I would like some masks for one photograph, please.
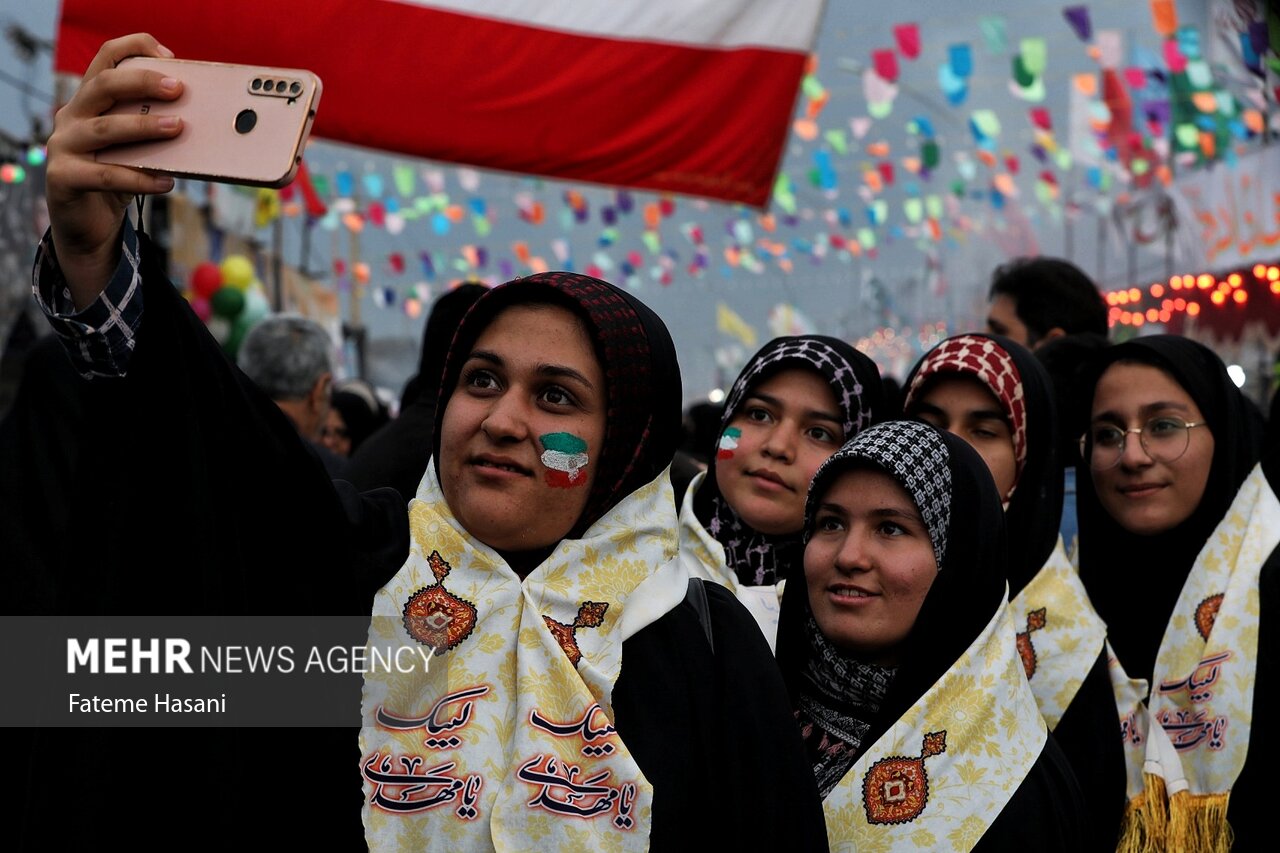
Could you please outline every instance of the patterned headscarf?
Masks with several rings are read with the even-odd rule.
[[[1006,501],[1011,497],[1020,481],[1027,457],[1027,420],[1022,378],[1013,358],[996,340],[984,336],[965,334],[948,339],[929,352],[920,363],[907,389],[904,408],[908,408],[923,391],[930,378],[946,374],[969,376],[979,380],[987,387],[1000,404],[1011,430],[1015,457],[1015,472],[1014,483],[1008,495],[1003,496]]]
[[[721,434],[729,424],[749,392],[770,376],[789,367],[810,367],[831,383],[844,421],[842,425],[846,440],[871,424],[873,415],[872,402],[879,402],[879,397],[868,394],[865,385],[870,384],[874,375],[874,391],[879,391],[880,377],[872,363],[867,371],[869,359],[840,340],[817,336],[776,338],[761,349],[742,371],[729,393],[721,426]]]
[[[606,379],[606,429],[602,455],[584,512],[566,538],[576,538],[635,489],[647,483],[670,464],[681,435],[681,383],[674,345],[664,324],[648,307],[612,284],[584,275],[566,272],[547,272],[524,277],[493,289],[481,296],[464,318],[448,351],[437,411],[433,455],[439,459],[441,423],[463,366],[480,334],[501,311],[514,305],[549,304],[565,307],[583,320]]]
[[[813,370],[831,385],[840,412],[845,441],[870,425],[884,408],[884,396],[878,369],[870,359],[843,341],[825,336],[779,337],[765,345],[746,365],[730,390],[717,439],[723,434],[751,392],[762,383],[783,370],[797,368]],[[695,510],[711,535],[724,547],[727,566],[737,574],[741,583],[756,586],[773,584],[785,577],[788,567],[796,562],[802,546],[800,529],[790,534],[768,535],[751,528],[721,495],[712,464],[696,497]]]
[[[1005,505],[1009,544],[1009,583],[1011,596],[1015,596],[1033,579],[1049,559],[1057,542],[1063,501],[1063,485],[1058,458],[1058,420],[1052,379],[1035,354],[1019,344],[1001,336],[966,334],[946,340],[923,357],[908,377],[904,408],[909,416],[938,377],[967,376],[980,382],[998,400],[1011,431],[1015,454],[1014,486],[1002,499]]]
[[[907,492],[920,511],[931,540],[937,565],[941,568],[946,554],[952,492],[948,450],[937,429],[922,423],[907,421],[894,421],[875,426],[857,435],[821,466],[813,479],[806,504],[805,523],[805,542],[812,531],[818,501],[825,492],[831,478],[854,463],[861,462],[882,470],[900,484]]]

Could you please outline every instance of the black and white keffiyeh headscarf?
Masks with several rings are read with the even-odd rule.
[[[811,367],[831,384],[844,420],[842,425],[846,440],[871,424],[873,416],[872,403],[880,400],[867,393],[871,378],[867,368],[874,372],[875,391],[879,391],[879,374],[866,356],[839,340],[820,336],[778,337],[764,346],[745,367],[732,387],[728,396],[720,432],[723,433],[749,392],[770,376],[783,369],[795,367]]]
[[[831,386],[842,418],[843,440],[847,440],[872,424],[884,409],[884,398],[879,371],[870,359],[845,342],[827,336],[794,336],[777,338],[767,344],[751,359],[730,389],[717,440],[722,436],[751,392],[762,383],[783,370],[797,368],[813,370]],[[785,578],[789,566],[796,564],[803,547],[800,528],[790,534],[768,535],[751,528],[720,494],[713,464],[696,498],[695,512],[709,532],[725,549],[726,563],[744,585],[769,585]]]
[[[918,508],[928,530],[938,567],[942,567],[946,553],[952,491],[948,450],[937,429],[922,423],[907,421],[893,421],[876,426],[858,434],[824,463],[815,474],[806,505],[805,521],[806,541],[813,524],[817,501],[825,491],[828,478],[859,460],[882,470],[904,487]]]

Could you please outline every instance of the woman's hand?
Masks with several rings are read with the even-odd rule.
[[[106,286],[119,260],[121,224],[130,200],[137,194],[165,193],[172,188],[174,179],[123,166],[97,163],[94,152],[109,146],[136,141],[170,138],[181,133],[181,119],[148,115],[101,115],[118,102],[147,99],[172,100],[181,95],[182,83],[155,71],[115,67],[122,59],[131,56],[173,57],[172,53],[149,34],[135,34],[105,42],[92,62],[75,96],[56,113],[53,135],[49,138],[46,190],[54,248],[78,311],[90,305]]]

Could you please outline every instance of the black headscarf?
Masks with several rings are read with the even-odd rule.
[[[350,455],[355,453],[371,434],[389,422],[388,413],[369,386],[361,382],[345,383],[331,395],[331,406],[341,415],[350,443]]]
[[[883,416],[884,396],[879,372],[872,360],[842,340],[825,336],[808,335],[776,338],[765,345],[746,365],[730,390],[715,441],[719,439],[753,389],[784,370],[798,368],[812,370],[831,385],[842,420],[845,442]],[[785,578],[790,566],[797,565],[801,547],[801,531],[769,536],[749,526],[721,495],[715,472],[716,448],[709,447],[711,463],[705,479],[695,496],[695,516],[724,548],[728,567],[736,572],[741,583],[749,585],[768,585]]]
[[[414,496],[429,462],[436,416],[437,395],[449,345],[463,317],[474,303],[489,288],[476,284],[463,284],[441,295],[434,304],[427,322],[422,341],[419,371],[407,384],[402,394],[400,415],[373,434],[352,454],[346,475],[360,490],[387,486],[396,488],[405,503]]]
[[[583,320],[605,377],[606,428],[601,457],[584,511],[566,538],[577,538],[631,492],[652,480],[669,465],[682,437],[681,411],[682,391],[676,351],[666,326],[654,312],[625,291],[598,279],[570,272],[546,272],[511,281],[484,294],[465,316],[449,348],[436,413],[433,455],[439,459],[441,423],[464,364],[481,333],[504,310],[515,305],[548,304],[566,308]],[[523,565],[538,560],[536,555],[504,555]]]
[[[1268,413],[1265,432],[1265,446],[1268,452],[1275,451],[1280,451],[1280,387],[1273,392]]]
[[[1058,422],[1058,464],[1062,469],[1073,468],[1078,457],[1078,439],[1088,428],[1088,412],[1082,412],[1076,402],[1080,395],[1080,385],[1092,358],[1110,344],[1104,336],[1092,333],[1076,333],[1041,342],[1034,351],[1035,358],[1045,369],[1052,383]]]
[[[1150,365],[1166,371],[1189,395],[1203,414],[1214,439],[1214,453],[1204,494],[1192,515],[1173,529],[1150,537],[1129,532],[1112,519],[1099,502],[1088,463],[1078,459],[1079,558],[1081,578],[1096,609],[1108,626],[1108,637],[1129,676],[1150,679],[1163,633],[1193,562],[1230,505],[1239,487],[1260,456],[1262,424],[1260,413],[1235,386],[1218,356],[1199,343],[1177,336],[1161,335],[1136,339],[1104,350],[1090,369],[1080,405],[1089,412],[1098,381],[1109,366],[1121,361]]]
[[[950,359],[942,366],[933,365],[933,357],[950,343],[967,339],[990,343],[1013,364],[1016,374],[1012,379],[1021,390],[1021,407],[1015,410],[1023,422],[1026,446],[1013,494],[1005,511],[1008,540],[1010,597],[1015,596],[1035,575],[1049,558],[1057,541],[1062,511],[1064,487],[1058,457],[1058,422],[1053,388],[1046,369],[1028,349],[1005,337],[973,333],[948,339],[922,358],[912,370],[906,381],[905,412],[911,413],[916,402],[927,393],[939,377],[950,375],[968,376],[982,383],[999,401],[1002,395],[1000,388],[994,387],[989,373],[961,365]],[[915,388],[917,374],[928,364],[931,368],[930,374]],[[1011,433],[1019,424],[1009,423]]]
[[[401,396],[401,408],[406,409],[420,397],[431,399],[433,410],[450,343],[462,319],[474,303],[490,289],[484,285],[473,283],[464,283],[440,295],[433,304],[423,334],[418,371],[406,384]]]
[[[990,621],[1005,599],[1005,520],[1000,499],[984,460],[963,440],[923,423],[895,420],[863,431],[821,466],[810,488],[806,511],[806,531],[811,531],[816,507],[838,476],[857,469],[877,470],[891,476],[917,503],[938,559],[939,571],[900,650],[899,661],[882,699],[871,709],[855,697],[858,684],[823,684],[820,688],[809,674],[825,638],[813,638],[816,629],[805,584],[798,576],[789,585],[784,597],[778,635],[778,659],[801,724],[818,723],[806,740],[812,760],[824,733],[814,731],[824,721],[806,718],[805,704],[824,706],[834,716],[858,721],[860,730],[857,743],[848,743],[837,766],[827,768],[838,780],[961,656]],[[874,668],[846,654],[836,652],[843,659],[843,671],[865,675]],[[831,672],[833,668],[819,665],[817,671]],[[843,693],[849,700],[841,701],[833,696]]]

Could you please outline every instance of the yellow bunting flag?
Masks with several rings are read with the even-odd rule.
[[[742,342],[745,347],[754,348],[757,344],[757,335],[756,330],[724,303],[717,303],[717,327],[720,332],[731,336]]]

